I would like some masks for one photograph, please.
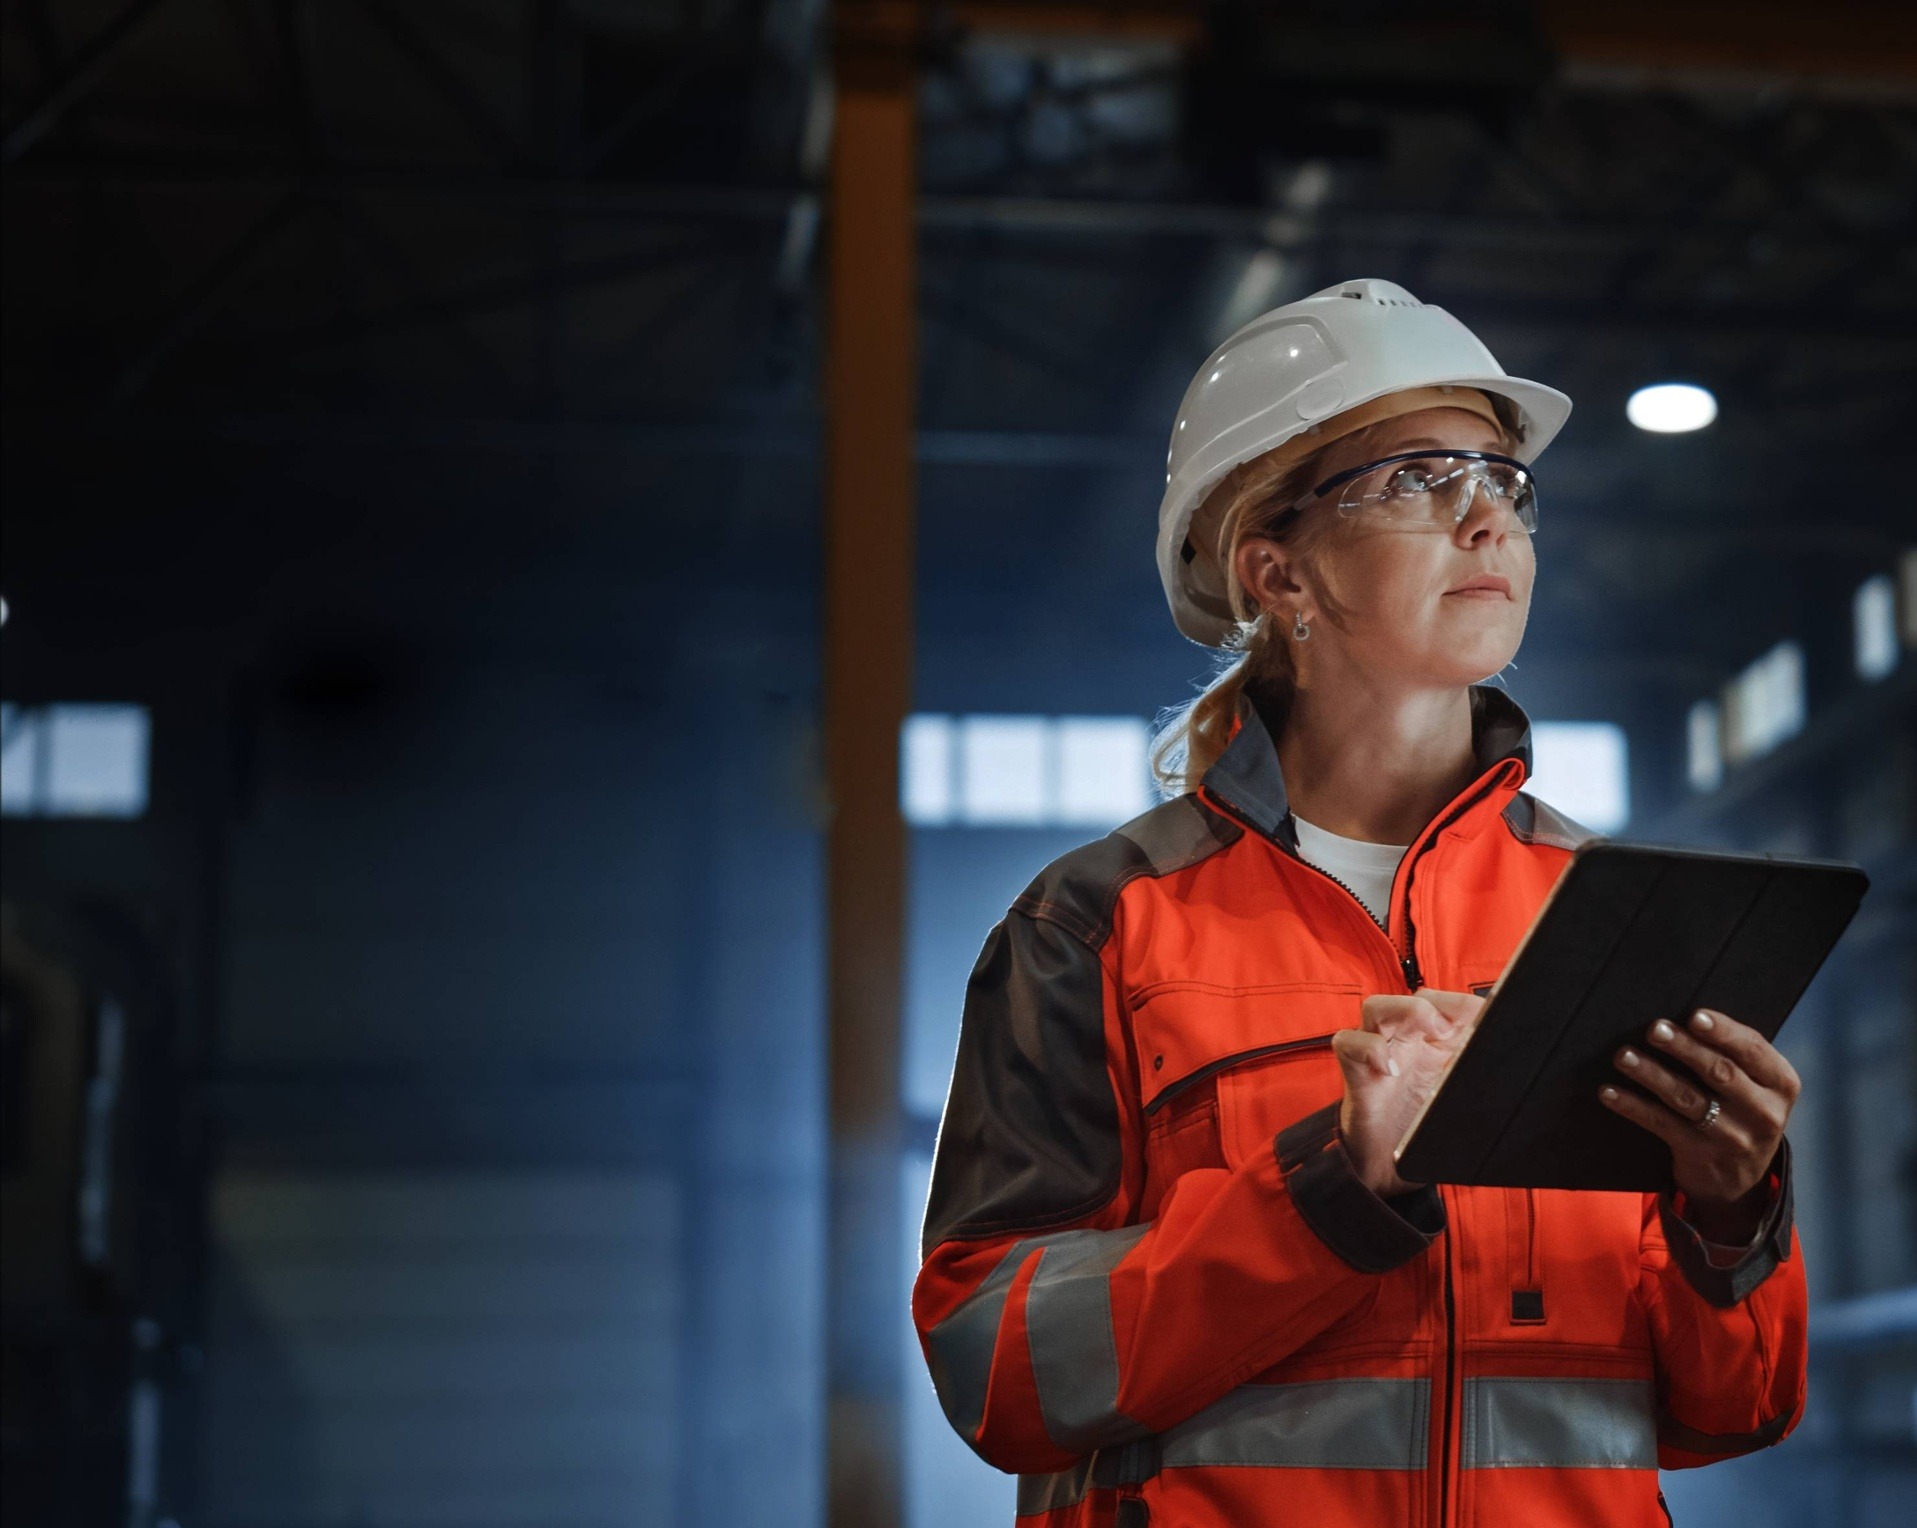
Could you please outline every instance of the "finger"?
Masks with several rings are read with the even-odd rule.
[[[1646,1041],[1690,1067],[1702,1082],[1728,1104],[1749,1108],[1759,1107],[1767,1092],[1744,1074],[1744,1068],[1724,1053],[1677,1028],[1667,1018],[1661,1018],[1645,1032]]]
[[[1444,1006],[1430,1000],[1432,994],[1427,990],[1414,995],[1400,994],[1379,994],[1365,999],[1361,1010],[1364,1029],[1379,1033],[1424,1034],[1436,1039],[1447,1039],[1453,1034],[1457,1023]],[[1446,998],[1464,996],[1460,994],[1440,994]]]
[[[1378,994],[1365,998],[1360,1010],[1363,1030],[1374,1033],[1413,1030],[1439,1021],[1435,1011],[1414,996],[1401,994]]]
[[[1703,1131],[1691,1120],[1681,1116],[1662,1103],[1626,1087],[1606,1085],[1600,1089],[1600,1101],[1606,1107],[1659,1136],[1676,1152],[1690,1154],[1707,1144],[1733,1152],[1749,1151],[1752,1144],[1748,1134],[1725,1117]]]
[[[1801,1080],[1789,1062],[1760,1032],[1713,1009],[1699,1009],[1691,1017],[1685,1029],[1700,1041],[1725,1053],[1750,1077],[1761,1086],[1775,1088],[1793,1101],[1801,1090]]]
[[[1707,1045],[1662,1019],[1651,1026],[1647,1036],[1650,1044],[1666,1052],[1685,1065],[1722,1100],[1727,1109],[1750,1116],[1775,1130],[1784,1128],[1790,1103],[1778,1090],[1764,1088],[1752,1079],[1725,1051]]]
[[[1474,1024],[1488,1000],[1475,994],[1455,992],[1438,989],[1420,988],[1415,995],[1423,999],[1439,1012],[1450,1024]]]
[[[1349,1084],[1363,1084],[1378,1077],[1400,1075],[1401,1069],[1385,1037],[1360,1029],[1345,1029],[1334,1034],[1332,1042],[1334,1051]]]
[[[1706,1113],[1710,1100],[1701,1090],[1637,1047],[1620,1047],[1615,1059],[1620,1071],[1688,1121],[1695,1122]]]
[[[1775,1133],[1762,1115],[1754,1119],[1724,1106],[1708,1126],[1701,1123],[1709,1108],[1710,1098],[1651,1058],[1628,1050],[1619,1057],[1620,1069],[1653,1096],[1647,1101],[1671,1114],[1685,1128],[1693,1148],[1703,1143],[1716,1151],[1742,1152],[1751,1150],[1760,1132],[1767,1137]],[[1622,1059],[1625,1053],[1637,1054],[1637,1065],[1631,1066]]]
[[[1626,1088],[1606,1084],[1599,1091],[1600,1101],[1607,1108],[1656,1135],[1675,1149],[1688,1141],[1688,1136],[1696,1134],[1694,1128],[1660,1104]]]

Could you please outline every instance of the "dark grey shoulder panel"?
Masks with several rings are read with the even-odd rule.
[[[1581,843],[1603,836],[1577,822],[1548,804],[1520,789],[1501,814],[1514,835],[1523,843],[1537,843],[1574,851]]]
[[[1186,869],[1239,839],[1244,829],[1200,804],[1195,794],[1187,794],[1146,811],[1101,839],[1072,850],[1045,867],[1014,903],[1014,909],[1058,922],[1095,949],[1107,938],[1119,894],[1128,882],[1142,876],[1158,877]]]
[[[1103,977],[1098,951],[1055,918],[1029,915],[1014,908],[991,930],[967,986],[952,1077],[938,1135],[921,1243],[923,1257],[945,1239],[986,1237],[1066,1226],[1108,1203],[1122,1179],[1117,1103],[1106,1065]]]
[[[951,1084],[939,1132],[922,1236],[923,1255],[948,1238],[973,1238],[1067,1226],[1099,1209],[1117,1192],[1122,1174],[1117,1100],[1107,1071],[1104,975],[1098,951],[1108,937],[1119,892],[1133,879],[1184,869],[1242,837],[1243,830],[1185,796],[1144,814],[1102,839],[1074,850],[1047,865],[988,935],[966,989]]]
[[[1134,843],[1144,852],[1150,863],[1148,874],[1163,875],[1187,868],[1242,837],[1243,828],[1203,806],[1195,794],[1186,794],[1157,806],[1113,830]]]

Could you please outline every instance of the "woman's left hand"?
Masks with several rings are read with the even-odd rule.
[[[1710,1089],[1709,1095],[1640,1048],[1623,1046],[1614,1058],[1621,1072],[1653,1096],[1610,1085],[1599,1090],[1603,1104],[1662,1138],[1671,1148],[1675,1182],[1687,1197],[1685,1217],[1707,1240],[1741,1246],[1756,1234],[1768,1197],[1760,1192],[1802,1084],[1792,1065],[1759,1032],[1713,1010],[1699,1010],[1683,1030],[1660,1018],[1647,1031],[1648,1045],[1678,1060]],[[1720,1110],[1709,1126],[1699,1126],[1715,1097]]]

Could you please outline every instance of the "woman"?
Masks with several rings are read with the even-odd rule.
[[[1532,594],[1536,504],[1528,466],[1569,413],[1563,395],[1507,375],[1462,324],[1388,282],[1359,280],[1268,313],[1225,342],[1198,373],[1175,424],[1158,558],[1177,625],[1235,657],[1162,736],[1154,760],[1177,797],[1047,867],[991,931],[970,980],[926,1214],[913,1317],[947,1418],[987,1462],[1020,1474],[1019,1515],[1047,1525],[1662,1525],[1657,1469],[1702,1465],[1778,1441],[1797,1422],[1805,1388],[1805,1297],[1783,1132],[1798,1081],[1778,1052],[1729,1014],[1673,1015],[1619,1055],[1607,1105],[1670,1143],[1678,1191],[1663,1196],[1416,1185],[1397,1178],[1390,1152],[1586,830],[1521,790],[1532,766],[1528,718],[1505,692],[1485,685],[1517,651]],[[1670,1057],[1709,1081],[1709,1098],[1679,1079]]]

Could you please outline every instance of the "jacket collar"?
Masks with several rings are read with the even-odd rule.
[[[1297,848],[1284,779],[1273,737],[1272,721],[1247,696],[1241,693],[1231,736],[1223,753],[1202,778],[1201,786],[1261,833],[1295,853]],[[1474,754],[1479,766],[1479,779],[1511,758],[1523,764],[1519,784],[1532,774],[1531,723],[1525,711],[1506,691],[1483,684],[1472,684],[1470,688]]]

